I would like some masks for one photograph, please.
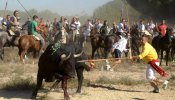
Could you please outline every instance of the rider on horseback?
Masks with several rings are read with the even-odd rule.
[[[118,25],[118,34],[116,35],[120,35],[125,36],[126,35],[125,32],[125,27],[126,19],[125,21],[124,17]]]
[[[138,25],[138,30],[141,36],[145,33],[145,26],[143,20],[140,20],[139,24]]]
[[[17,10],[14,11],[13,16],[10,18],[10,23],[11,23],[11,29],[14,33],[10,32],[11,35],[16,35],[16,36],[19,36],[20,35],[19,29],[21,28],[19,27],[20,23],[19,23],[20,18],[19,18],[19,11]],[[14,34],[14,33],[16,33]]]
[[[100,33],[104,40],[105,37],[108,33],[108,27],[107,23],[108,25],[107,20],[105,20],[103,25],[100,29]]]
[[[159,34],[161,37],[165,36],[167,29],[168,28],[166,24],[165,20],[162,20],[162,22],[157,28],[157,32],[158,30]]]
[[[41,49],[45,49],[45,43],[44,39],[41,35],[41,33],[40,35],[37,31],[42,29],[39,29],[37,21],[38,23],[39,19],[38,16],[34,15],[33,17],[33,21],[30,22],[28,29],[28,33],[39,38],[41,41],[42,46]]]

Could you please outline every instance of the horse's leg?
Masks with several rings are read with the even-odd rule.
[[[169,56],[169,50],[170,49],[166,50],[166,66],[168,66]]]
[[[160,63],[161,66],[162,64],[163,54],[163,50],[160,50],[161,54]]]
[[[35,90],[33,92],[31,97],[29,98],[34,99],[35,99],[37,95],[38,91],[41,87],[43,78],[43,76],[41,76],[41,73],[38,73],[37,78],[37,84]]]
[[[70,100],[70,98],[67,91],[67,83],[68,77],[65,77],[64,75],[62,82],[62,88],[64,92],[64,100]]]
[[[2,60],[4,60],[4,48],[3,46],[0,52],[1,54],[0,55]]]
[[[172,47],[171,53],[171,57],[173,62],[174,62],[174,54],[175,52]]]
[[[36,53],[38,52],[34,51],[33,52],[33,59],[32,64],[36,64],[35,63],[34,61],[36,57]]]
[[[25,63],[25,61],[24,57],[26,53],[24,52],[26,51],[22,51],[18,54],[20,55],[20,60],[24,65]]]
[[[96,48],[92,47],[92,59],[94,59],[94,55],[96,50]]]
[[[76,92],[79,93],[81,93],[81,89],[84,77],[83,76],[83,70],[85,69],[80,67],[76,69],[76,71],[78,79],[78,87]]]

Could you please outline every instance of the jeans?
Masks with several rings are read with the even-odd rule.
[[[43,37],[42,38],[41,34],[37,34],[36,36],[41,40],[41,46],[42,44],[41,48],[44,49],[45,45],[45,41]]]

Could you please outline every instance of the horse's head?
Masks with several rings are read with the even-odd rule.
[[[93,29],[92,27],[90,34],[91,32],[91,36],[97,34],[98,34],[98,29],[94,27]]]
[[[45,25],[39,28],[41,29],[39,33],[44,37],[47,37],[49,32],[49,29],[47,25]]]

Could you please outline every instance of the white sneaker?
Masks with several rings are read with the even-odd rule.
[[[111,67],[110,65],[106,65],[107,72],[108,71],[112,68]]]
[[[168,85],[168,81],[166,80],[165,80],[162,87],[163,89],[167,89]]]

